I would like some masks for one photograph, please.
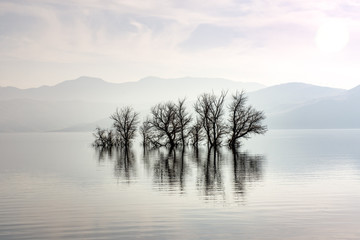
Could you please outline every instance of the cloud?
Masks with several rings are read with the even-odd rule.
[[[359,49],[351,39],[359,39],[360,34],[358,16],[359,4],[353,0],[323,0],[317,1],[289,0],[186,0],[182,1],[168,0],[110,0],[105,2],[98,0],[71,0],[67,1],[53,0],[2,0],[0,4],[0,61],[6,72],[0,73],[0,79],[14,79],[22,77],[31,77],[31,65],[39,66],[36,72],[41,72],[41,66],[51,63],[53,72],[60,80],[60,73],[87,75],[94,73],[98,76],[109,76],[107,80],[126,79],[134,80],[149,75],[159,75],[173,77],[184,75],[205,76],[214,76],[261,81],[267,84],[279,81],[289,81],[292,72],[311,78],[307,72],[309,61],[319,67],[310,69],[318,79],[324,72],[320,61],[312,62],[314,58],[319,57],[314,42],[317,29],[322,20],[328,17],[339,17],[346,18],[351,26],[351,38],[349,44],[353,51],[344,51],[342,59],[338,58],[331,66],[338,64],[342,66],[358,60],[355,54],[360,54]],[[17,68],[27,69],[27,75],[21,75],[21,71],[12,71]],[[282,76],[279,71],[282,65],[287,67]],[[55,72],[58,64],[59,70]]]
[[[224,27],[215,25],[207,24],[200,24],[191,34],[188,39],[181,43],[180,42],[180,46],[187,50],[198,50],[228,46],[234,39],[241,37],[240,30],[229,27]]]

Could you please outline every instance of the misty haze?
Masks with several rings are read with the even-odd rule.
[[[360,37],[359,5],[353,1],[200,1],[122,1],[49,1],[37,0],[29,2],[5,0],[0,3],[0,239],[152,239],[156,240],[179,239],[299,239],[360,239],[360,147],[360,86],[358,66],[360,51],[358,44]]]

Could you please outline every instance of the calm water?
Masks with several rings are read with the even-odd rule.
[[[360,239],[360,130],[279,130],[268,132],[266,136],[253,138],[242,146],[240,153],[234,154],[226,149],[221,149],[218,153],[208,152],[204,149],[179,151],[172,153],[162,150],[144,151],[138,144],[128,153],[91,148],[92,134],[85,133],[0,134],[0,239],[231,239]]]

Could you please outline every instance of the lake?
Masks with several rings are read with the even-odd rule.
[[[128,153],[115,149],[111,151],[92,147],[93,136],[89,133],[0,133],[0,239],[211,239],[360,239],[360,130],[272,130],[263,136],[257,136],[242,145],[237,154],[223,148],[214,153],[201,148],[197,151],[190,148],[169,153],[166,149],[146,150],[136,143]]]

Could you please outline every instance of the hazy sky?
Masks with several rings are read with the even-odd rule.
[[[0,86],[12,85],[21,88],[55,84],[64,80],[74,79],[82,75],[98,77],[111,82],[134,81],[147,76],[157,76],[166,78],[190,76],[197,77],[221,77],[241,81],[253,81],[269,85],[293,81],[298,81],[321,85],[346,88],[351,88],[360,85],[360,0],[287,0],[141,0],[102,1],[98,0],[0,0]]]

